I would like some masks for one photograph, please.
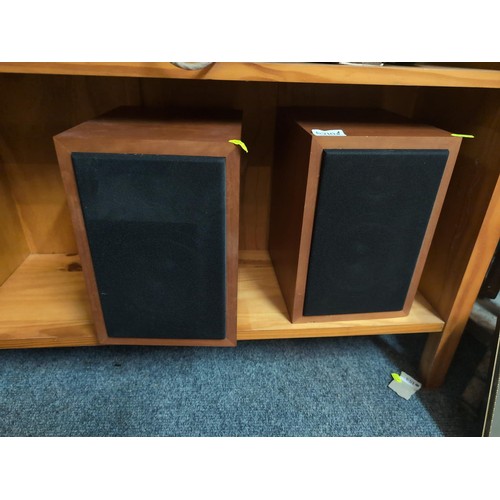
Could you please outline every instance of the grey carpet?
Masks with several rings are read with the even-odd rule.
[[[464,336],[444,386],[436,390],[421,390],[406,402],[387,387],[394,371],[416,374],[425,335],[390,335],[385,336],[240,342],[237,348],[214,348],[98,347],[0,351],[0,436],[479,436],[479,422],[464,409],[460,396],[484,352],[484,346],[472,336]]]

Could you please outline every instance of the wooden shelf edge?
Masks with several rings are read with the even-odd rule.
[[[5,282],[0,289],[0,348],[60,347],[97,345],[97,341],[91,318],[84,280],[80,269],[78,256],[61,254],[31,254]]]
[[[93,325],[91,324],[82,324],[80,325],[59,325],[52,327],[21,327],[17,330],[4,329],[0,331],[0,349],[38,348],[51,347],[74,347],[93,346],[98,345]]]
[[[270,330],[248,331],[239,331],[237,341],[256,340],[269,340],[288,339],[338,337],[353,336],[379,335],[398,334],[426,333],[431,334],[443,332],[443,323],[427,323],[410,327],[406,325],[401,326],[395,325],[384,328],[382,332],[380,328],[374,327],[364,327],[358,328],[347,326],[340,328],[329,329],[327,328],[313,328],[297,330]]]
[[[388,65],[380,67],[370,66],[356,66],[320,63],[266,63],[244,62],[217,62],[206,68],[194,71],[181,69],[168,62],[5,62],[0,64],[0,73],[10,73],[125,77],[209,80],[304,83],[382,85],[487,88],[500,88],[500,71],[483,69],[425,65],[407,66]]]
[[[323,337],[410,333],[440,333],[444,327],[444,322],[422,296],[418,294],[409,315],[404,317],[372,320],[361,320],[291,324],[269,255],[267,251],[240,251],[238,302],[238,340],[282,339],[288,338]]]
[[[0,289],[0,334],[0,348],[58,347],[73,346],[90,346],[98,344],[91,318],[84,280],[81,272],[70,271],[78,265],[78,257],[64,254],[40,255],[32,254],[4,284]],[[267,251],[241,251],[240,255],[238,301],[238,327],[237,340],[254,340],[367,335],[399,333],[437,333],[443,331],[444,323],[422,297],[418,296],[409,316],[398,318],[320,323],[310,323],[292,324],[289,319],[273,268]]]

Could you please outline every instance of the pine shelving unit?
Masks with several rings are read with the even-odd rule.
[[[305,63],[216,63],[200,71],[186,71],[167,63],[0,63],[0,348],[17,348],[97,345],[88,299],[52,141],[53,135],[120,105],[168,106],[177,105],[228,107],[243,110],[243,136],[250,149],[242,181],[238,305],[238,340],[247,340],[399,333],[429,333],[429,339],[422,356],[421,375],[429,387],[442,383],[500,236],[500,70],[429,65],[368,67]],[[279,105],[380,107],[458,133],[474,134],[476,139],[464,141],[413,307],[408,317],[393,319],[290,324],[267,249],[267,244],[275,114]]]

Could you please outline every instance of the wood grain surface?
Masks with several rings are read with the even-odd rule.
[[[246,340],[334,336],[400,333],[440,332],[444,324],[424,298],[418,295],[408,316],[399,318],[309,323],[291,323],[268,252],[264,251],[240,251],[238,301],[238,340]]]
[[[32,261],[46,257],[33,255],[11,275],[26,254],[25,237],[31,252],[70,253],[77,249],[51,139],[53,135],[115,107],[126,104],[191,104],[202,107],[222,105],[243,111],[243,130],[249,144],[248,167],[242,182],[240,240],[243,250],[267,250],[275,114],[278,107],[292,105],[382,107],[453,132],[475,134],[475,140],[464,140],[424,270],[416,303],[428,298],[434,320],[417,320],[411,328],[417,331],[438,331],[448,319],[443,335],[431,335],[422,362],[422,371],[428,385],[438,385],[443,381],[484,274],[496,235],[492,228],[495,219],[488,215],[488,225],[482,226],[488,211],[500,194],[495,189],[499,175],[498,147],[500,140],[499,95],[496,89],[500,88],[500,72],[494,64],[491,69],[446,67],[354,67],[325,64],[293,63],[217,63],[205,70],[189,72],[166,63],[0,63],[0,156],[7,176],[0,183],[2,191],[0,239],[16,241],[13,262],[0,261],[0,275],[7,281],[1,289],[3,304],[19,303],[18,310],[27,317],[0,329],[0,346],[21,347],[57,345],[91,345],[96,343],[95,333],[88,322],[74,325],[57,308],[72,310],[88,307],[88,298],[80,275],[81,296],[79,305],[65,303],[64,294],[50,293],[45,299],[43,289],[54,290],[58,282],[50,271],[41,272],[40,293],[30,287],[30,279],[22,280],[27,296],[11,286]],[[239,302],[243,315],[237,319],[240,326],[246,306],[255,319],[272,301],[279,302],[278,288],[274,284],[270,293],[255,300]],[[255,295],[267,284],[256,277],[261,272],[273,276],[270,265],[254,263],[240,268],[240,290],[244,290],[241,279],[248,271]],[[54,310],[53,328],[29,322],[33,306],[35,311]],[[257,338],[278,335],[270,325],[255,333],[250,318],[238,337]],[[302,332],[314,336],[321,328],[300,325]],[[383,327],[380,333],[401,327],[401,319]],[[345,334],[357,331],[350,321]],[[283,331],[293,331],[295,327],[283,323]],[[21,222],[15,222],[14,204]]]
[[[9,183],[2,163],[0,163],[0,287],[5,280],[10,276],[25,259],[29,253],[29,249],[25,238],[23,229],[18,214],[17,208],[11,192]]]
[[[79,77],[61,77],[34,75],[0,75],[0,152],[11,187],[11,192],[19,208],[19,212],[31,253],[67,253],[77,251],[52,138],[56,134],[110,109],[134,100],[134,83],[126,79],[106,79]]]
[[[0,288],[0,348],[13,348],[88,345],[96,345],[97,341],[91,318],[90,306],[78,255],[54,254],[31,254]]]
[[[421,363],[422,377],[428,386],[439,386],[443,381],[457,347],[498,241],[500,225],[497,219],[492,218],[491,207],[497,206],[499,193],[497,186],[500,173],[499,147],[500,143],[500,92],[491,90],[471,89],[449,89],[445,92],[440,89],[422,89],[415,106],[415,116],[437,126],[445,127],[454,132],[474,135],[474,139],[463,139],[461,148],[421,280],[420,289],[442,318],[449,323],[438,342],[436,338],[430,339]]]
[[[0,64],[0,72],[15,73],[33,73],[67,75],[90,75],[153,78],[254,81],[351,84],[465,87],[483,87],[500,88],[500,78],[498,70],[452,67],[441,67],[432,65],[402,66],[387,65],[382,67],[366,66],[355,66],[321,63],[266,63],[244,62],[217,62],[206,68],[195,71],[181,69],[168,62],[95,62],[75,63],[67,62],[59,63],[49,62],[27,63],[5,62]]]
[[[30,255],[0,289],[0,348],[47,347],[51,346],[94,345],[98,343],[93,324],[89,299],[78,256],[61,254],[48,255]],[[409,315],[405,318],[338,322],[330,323],[291,324],[268,253],[264,251],[242,251],[239,258],[238,293],[238,340],[247,340],[377,334],[402,333],[441,332],[444,324],[423,297],[418,296]]]
[[[445,327],[439,336],[429,337],[421,359],[420,368],[422,379],[427,387],[438,387],[443,383],[459,343],[490,262],[500,238],[500,180],[498,180],[494,195],[486,213],[473,250],[468,261],[465,271],[462,275],[462,281],[448,316]]]

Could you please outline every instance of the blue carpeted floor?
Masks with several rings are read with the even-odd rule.
[[[473,337],[464,336],[444,386],[436,390],[421,390],[407,402],[388,388],[392,372],[403,370],[415,377],[426,335],[391,335],[391,336],[240,342],[237,348],[199,348],[103,347],[0,351],[0,436],[479,436],[480,426],[461,405],[461,395],[484,351],[484,347]]]

